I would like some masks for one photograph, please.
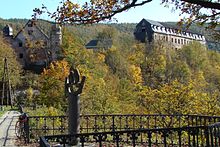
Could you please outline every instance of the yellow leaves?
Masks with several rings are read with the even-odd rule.
[[[99,53],[97,54],[97,58],[100,62],[104,62],[105,60],[105,55],[101,53]]]
[[[57,116],[58,114],[57,110],[58,112],[58,110],[51,106],[48,108],[48,115],[51,116]]]
[[[109,49],[110,52],[114,52],[118,49],[114,46],[113,46]]]
[[[139,84],[143,83],[141,71],[141,68],[137,66],[133,65],[131,65],[130,68],[133,81],[135,84]]]
[[[55,77],[54,78],[64,81],[65,77],[67,77],[67,76],[69,73],[69,67],[67,62],[63,60],[62,61],[58,61],[54,62],[51,63],[49,68],[44,70],[43,75],[42,73],[43,78],[45,76]]]

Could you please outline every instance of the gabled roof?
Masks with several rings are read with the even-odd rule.
[[[98,40],[92,40],[88,42],[85,46],[88,50],[89,49],[97,48]]]
[[[170,25],[172,24],[168,23],[161,22],[162,25],[167,28],[170,28],[182,31],[191,33],[195,34],[202,35],[202,34],[194,30],[189,29],[184,26],[185,25],[181,26],[181,27],[175,24],[176,25]]]
[[[88,49],[101,49],[99,48],[107,49],[111,48],[113,43],[111,39],[105,39],[101,40],[99,39],[95,39],[90,41],[84,46]]]
[[[148,19],[144,19],[144,17],[141,22],[144,21],[146,21],[150,23],[151,25],[156,26],[167,28],[174,29],[175,30],[179,30],[183,32],[187,32],[199,35],[203,35],[202,34],[193,30],[189,29],[188,29],[185,27],[183,25],[181,29],[178,25],[176,25],[164,22],[159,22],[152,20]]]
[[[24,29],[30,22],[32,23],[36,23],[33,21],[37,21],[35,20],[28,20],[28,21],[20,31],[16,34],[14,38],[18,38],[17,37]],[[49,38],[46,33],[44,33],[36,24],[35,26],[48,40]]]
[[[160,26],[164,26],[162,24],[156,21],[147,19],[142,19],[148,22],[152,25]]]

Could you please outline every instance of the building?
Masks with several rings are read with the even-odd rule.
[[[60,47],[62,43],[62,34],[60,26],[56,24],[51,24],[50,22],[51,27],[50,28],[50,33],[49,35],[44,32],[39,26],[38,28],[38,22],[35,20],[29,20],[23,28],[15,35],[13,35],[13,28],[8,25],[6,25],[3,29],[3,31],[4,37],[8,38],[8,39],[12,45],[16,54],[17,54],[17,58],[20,63],[23,67],[23,68],[28,70],[32,70],[38,73],[42,72],[43,68],[44,68],[50,63],[57,60],[61,49]]]
[[[113,42],[112,39],[95,39],[90,41],[85,45],[86,49],[88,49],[97,50],[102,49],[106,50],[112,47]]]
[[[167,43],[174,48],[178,49],[192,41],[197,41],[204,45],[206,44],[206,40],[204,36],[201,34],[194,33],[187,31],[181,31],[175,28],[168,27],[158,22],[150,20],[142,19],[136,26],[134,33],[135,38],[139,41],[145,43],[150,43],[157,40],[158,41],[159,40],[163,41]]]

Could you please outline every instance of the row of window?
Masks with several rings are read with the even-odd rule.
[[[18,42],[18,46],[21,47],[23,46],[23,43],[22,42]],[[45,40],[44,45],[45,46],[47,46],[47,42]],[[56,41],[56,46],[58,44]]]
[[[184,45],[185,44],[189,44],[190,41],[186,39],[175,38],[171,37],[171,42],[176,44],[180,44]],[[156,35],[155,33],[154,38],[156,40],[162,40],[169,41],[168,38],[168,36],[164,36]]]

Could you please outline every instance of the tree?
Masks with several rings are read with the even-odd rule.
[[[40,93],[37,98],[38,99],[40,104],[43,104],[47,106],[50,106],[58,108],[61,106],[63,107],[61,108],[65,108],[66,104],[66,100],[64,94],[64,86],[65,76],[66,78],[69,72],[69,67],[67,62],[63,60],[64,61],[60,61],[52,62],[49,67],[49,68],[44,70],[44,71],[40,77],[40,81],[39,84],[40,84],[39,88],[41,92]]]
[[[21,77],[20,73],[22,72],[21,67],[19,63],[16,59],[16,54],[13,50],[10,44],[7,39],[3,38],[2,34],[1,36],[0,34],[0,75],[2,79],[4,68],[4,58],[7,58],[8,64],[9,73],[10,79],[12,86],[16,86],[21,83]]]
[[[219,24],[220,6],[220,1],[218,0],[162,0],[162,3],[166,5],[167,6],[171,4],[174,6],[174,9],[178,9],[182,12],[179,14],[187,16],[179,22],[181,23],[185,22],[187,25],[188,26],[192,24],[193,22],[197,22],[202,25],[205,23],[208,23],[208,27],[211,28],[217,28],[215,27]]]
[[[130,9],[130,8],[145,5],[153,0],[141,0],[143,1],[135,0],[123,0],[119,1],[111,0],[90,0],[90,2],[86,2],[81,6],[77,3],[70,0],[65,0],[59,3],[62,5],[57,7],[57,11],[51,13],[44,4],[41,8],[35,8],[33,16],[35,18],[40,14],[47,12],[50,17],[54,18],[59,23],[83,24],[94,23],[99,22],[106,19],[110,19],[117,14]],[[210,1],[204,0],[161,0],[161,3],[166,6],[173,5],[175,10],[176,9],[180,10],[183,15],[187,14],[187,18],[186,18],[179,22],[185,21],[189,26],[193,22],[197,21],[201,24],[208,22],[210,27],[215,28],[218,24],[219,20],[220,0],[208,0]]]

